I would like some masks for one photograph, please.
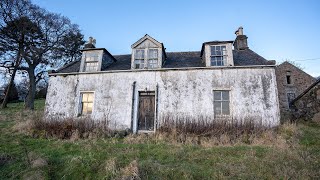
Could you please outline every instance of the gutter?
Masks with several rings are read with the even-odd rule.
[[[233,69],[257,69],[270,68],[274,68],[277,66],[275,65],[252,65],[250,66],[234,66],[214,67],[196,67],[176,68],[171,68],[151,69],[146,69],[120,70],[101,71],[93,72],[82,72],[62,73],[50,73],[49,71],[49,76],[63,76],[72,75],[91,74],[97,74],[112,73],[131,72],[149,72],[156,71],[154,72],[160,71],[158,72],[165,71],[179,71],[198,70],[214,70]]]

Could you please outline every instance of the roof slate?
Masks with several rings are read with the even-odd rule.
[[[206,67],[202,60],[200,56],[201,52],[199,51],[192,51],[190,52],[167,52],[167,58],[162,68],[176,68],[197,67]],[[250,49],[244,50],[233,50],[234,65],[237,66],[261,65],[275,65],[274,61],[269,61],[259,55]],[[105,69],[102,69],[102,71],[117,70],[131,70],[131,54],[127,54],[125,55],[116,55],[112,56],[118,61],[115,62]],[[80,61],[76,61],[69,64],[65,66],[57,71],[59,73],[64,73],[79,72],[80,66]]]

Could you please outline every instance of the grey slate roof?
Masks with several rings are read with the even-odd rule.
[[[201,52],[199,51],[192,51],[190,52],[167,52],[167,58],[162,68],[175,68],[198,67],[205,67],[204,62],[203,64],[200,56]],[[273,61],[269,61],[265,59],[250,49],[244,50],[233,50],[234,65],[237,66],[261,65],[273,65],[276,63]],[[115,62],[105,69],[101,71],[118,70],[131,70],[131,54],[127,54],[125,55],[116,55],[112,56],[118,61]],[[80,66],[80,61],[76,61],[69,64],[57,71],[59,73],[64,73],[79,72]]]

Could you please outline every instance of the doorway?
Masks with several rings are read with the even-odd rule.
[[[139,99],[138,118],[138,131],[154,131],[155,119],[155,93],[154,91],[150,91],[148,92],[139,92]]]

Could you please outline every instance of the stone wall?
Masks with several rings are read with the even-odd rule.
[[[211,117],[215,116],[213,109],[213,90],[229,90],[230,94],[230,116],[225,118],[242,122],[254,120],[258,124],[262,124],[266,126],[275,126],[279,124],[279,108],[274,67],[222,67],[220,68],[200,68],[178,69],[138,70],[115,71],[90,73],[54,74],[50,76],[45,112],[46,118],[77,118],[79,114],[80,93],[87,91],[94,92],[94,99],[93,112],[90,117],[95,120],[110,120],[112,127],[120,129],[133,127],[134,131],[137,123],[138,99],[139,92],[149,91],[153,91],[157,92],[156,96],[157,102],[156,119],[160,120],[167,115],[173,116]],[[135,88],[132,87],[135,81]]]
[[[303,71],[290,63],[286,61],[276,67],[277,88],[278,88],[279,103],[281,115],[282,120],[286,120],[291,117],[291,112],[289,106],[288,98],[287,94],[290,93],[294,93],[296,98],[299,94],[300,94],[312,84],[316,81],[313,77]],[[290,75],[291,81],[290,85],[287,83],[287,75]],[[291,99],[292,100],[295,98]]]
[[[320,80],[319,80],[311,86],[302,94],[293,101],[292,106],[294,118],[299,119],[309,120],[313,120],[319,122],[320,122]]]

